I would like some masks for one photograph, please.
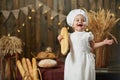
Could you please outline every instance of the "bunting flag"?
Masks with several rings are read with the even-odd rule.
[[[43,13],[41,14],[43,14],[47,13],[50,9],[48,6],[44,5],[43,8]]]
[[[4,10],[2,10],[2,13],[6,20],[7,18],[8,20],[9,14],[10,16],[10,11]]]
[[[12,12],[15,18],[18,19],[19,14],[20,10],[18,9],[14,10],[12,10]]]
[[[54,19],[58,14],[56,11],[51,11],[51,19]]]
[[[65,15],[61,14],[59,14],[59,21],[60,23],[64,21],[66,17]]]
[[[43,3],[37,0],[36,1],[36,9],[37,9],[43,5]]]
[[[24,7],[20,9],[22,10],[21,11],[27,16],[28,16],[28,7]]]
[[[29,8],[32,9],[34,8],[33,5],[28,5]]]
[[[57,11],[51,10],[51,8],[38,0],[35,0],[35,5],[29,5],[25,7],[19,8],[21,9],[9,10],[3,10],[1,11],[5,18],[5,19],[9,19],[8,18],[10,14],[11,11],[12,13],[16,19],[18,19],[20,10],[27,16],[28,16],[29,11],[28,7],[29,8],[33,11],[35,12],[35,8],[37,11],[42,5],[42,14],[44,14],[50,11],[52,12],[50,12],[51,14],[50,18],[51,16],[51,20],[53,20],[58,14],[59,19],[59,23],[61,23],[65,20],[66,16],[63,14],[62,13],[63,11],[61,6],[60,9],[61,11],[58,13]],[[74,4],[77,3],[73,0],[72,0]]]

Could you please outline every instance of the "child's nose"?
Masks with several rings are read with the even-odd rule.
[[[82,22],[82,20],[79,20],[79,22]]]

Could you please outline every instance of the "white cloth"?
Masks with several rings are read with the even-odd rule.
[[[70,51],[66,57],[65,63],[64,76],[64,80],[95,80],[95,63],[94,54],[90,52],[90,46],[89,41],[93,39],[93,36],[91,32],[86,32],[82,31],[84,32],[75,32],[70,34]]]
[[[79,14],[83,15],[86,19],[86,25],[88,25],[88,17],[86,13],[86,12],[81,9],[75,9],[71,10],[67,16],[66,20],[68,25],[71,27],[72,27],[73,23],[75,17]]]

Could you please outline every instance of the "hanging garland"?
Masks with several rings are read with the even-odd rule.
[[[38,0],[35,0],[35,6],[33,5],[29,5],[25,7],[19,9],[11,10],[1,10],[2,13],[6,20],[9,18],[10,13],[12,13],[16,19],[18,19],[20,11],[22,11],[27,17],[22,23],[19,28],[17,24],[16,27],[18,28],[16,28],[10,33],[8,33],[8,35],[12,35],[10,34],[16,31],[19,32],[21,32],[20,28],[21,30],[21,27],[24,27],[26,22],[27,22],[28,18],[30,20],[33,18],[29,15],[33,12],[37,12],[35,11],[38,10],[41,6],[43,8],[42,13],[43,15],[49,12],[51,13],[50,19],[53,20],[58,14],[59,18],[58,16],[59,20],[58,25],[61,25],[64,20],[65,20],[66,16],[64,14],[60,13],[56,12],[58,11],[53,10],[43,3]],[[29,12],[28,10],[30,7],[31,11]]]

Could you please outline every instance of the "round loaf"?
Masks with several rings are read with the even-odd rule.
[[[40,60],[38,63],[38,66],[44,68],[51,68],[56,66],[57,65],[57,61],[52,59],[42,59],[44,60]]]

